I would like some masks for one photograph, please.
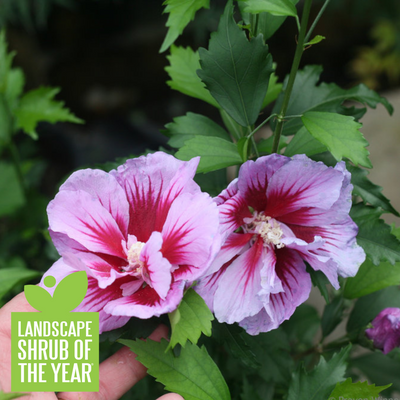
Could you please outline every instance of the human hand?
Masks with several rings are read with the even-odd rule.
[[[127,391],[146,375],[146,369],[140,362],[135,359],[135,354],[128,347],[124,347],[99,365],[99,392],[62,392],[58,393],[46,392],[35,392],[26,397],[22,398],[26,400],[81,400],[82,398],[86,400],[117,400]],[[11,312],[37,312],[34,308],[30,306],[25,297],[24,293],[21,293],[0,309],[0,389],[8,393],[11,389]],[[167,335],[167,328],[161,324],[149,337],[153,340],[159,340]],[[157,400],[183,400],[182,396],[172,393],[168,393]]]

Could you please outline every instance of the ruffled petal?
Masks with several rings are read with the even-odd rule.
[[[311,289],[311,280],[304,263],[300,257],[295,251],[284,248],[277,251],[276,271],[279,278],[282,283],[283,291],[275,294],[271,294],[269,301],[264,303],[264,307],[255,315],[251,317],[243,319],[239,324],[251,335],[256,335],[262,332],[267,332],[278,327],[285,320],[289,319],[297,307],[308,299]]]
[[[218,206],[219,205],[223,204],[228,200],[236,195],[238,190],[238,178],[236,178],[232,181],[231,181],[227,188],[222,191],[218,196],[214,198],[214,200]]]
[[[221,322],[233,323],[238,322],[249,316],[255,315],[259,312],[263,305],[259,298],[258,294],[262,289],[260,272],[263,266],[264,247],[262,239],[258,239],[253,246],[234,260],[221,276],[218,282],[218,287],[215,293],[214,305],[213,306],[216,317]]]
[[[61,233],[66,235],[83,246],[89,251],[112,255],[124,259],[125,253],[123,246],[125,238],[116,222],[108,210],[104,208],[99,199],[93,197],[87,192],[81,190],[71,191],[64,190],[59,192],[53,201],[51,201],[47,209],[49,220],[50,229],[55,232]]]
[[[195,158],[188,162],[180,161],[173,157],[162,152],[156,152],[156,153],[129,160],[123,165],[116,170],[110,172],[116,179],[126,192],[130,207],[129,211],[130,223],[129,221],[128,233],[136,236],[139,241],[143,242],[147,242],[152,232],[161,230],[171,204],[174,199],[182,193],[196,193],[200,191],[199,187],[192,179],[195,173],[199,158]]]
[[[88,289],[85,298],[78,307],[73,310],[75,312],[99,312],[99,327],[100,333],[121,327],[127,323],[130,317],[113,316],[107,313],[103,310],[104,306],[111,300],[113,300],[122,296],[122,291],[119,286],[131,278],[129,277],[125,278],[112,284],[105,289],[100,288],[96,279],[88,275]],[[44,285],[44,279],[49,275],[53,276],[56,280],[57,284],[68,275],[76,271],[78,271],[67,264],[61,257],[43,276],[39,286],[44,287],[52,296],[57,285],[49,288]]]
[[[111,301],[105,306],[104,310],[113,315],[136,317],[146,319],[174,311],[178,306],[183,296],[183,292],[186,282],[180,281],[173,283],[165,299],[161,299],[157,292],[149,286],[140,289],[132,295],[124,297]]]
[[[164,300],[170,288],[172,279],[170,262],[165,258],[161,252],[161,248],[163,244],[163,240],[160,232],[153,232],[149,240],[143,248],[141,255],[141,259],[145,264],[143,274],[146,281],[158,294]]]
[[[289,162],[276,171],[269,181],[267,192],[268,201],[265,214],[281,220],[279,217],[297,210],[303,208],[317,207],[321,209],[329,210],[338,199],[341,193],[342,185],[344,177],[342,172],[334,168],[328,167],[321,162],[315,162],[303,155],[299,155],[293,157]]]
[[[184,265],[185,270],[183,275],[177,270],[180,279],[190,280],[193,281],[200,277],[207,269],[220,247],[219,220],[218,209],[215,203],[206,193],[192,194],[184,193],[173,202],[162,230],[163,243],[161,252],[166,259],[173,265]]]
[[[273,154],[268,156],[258,158],[256,161],[249,161],[243,164],[240,169],[239,176],[238,186],[240,194],[244,199],[247,205],[252,207],[256,211],[260,212],[265,210],[267,206],[267,188],[270,180],[274,173],[291,160],[289,158],[277,154]]]
[[[81,190],[86,192],[94,198],[98,199],[102,206],[112,215],[124,237],[126,237],[129,220],[129,206],[125,192],[112,175],[101,170],[86,169],[74,172],[60,188],[60,191],[76,191]]]

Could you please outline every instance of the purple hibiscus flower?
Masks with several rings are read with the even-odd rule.
[[[375,347],[382,350],[385,355],[395,348],[400,346],[400,308],[387,308],[382,310],[372,322],[373,327],[366,330],[367,337],[373,341]]]
[[[220,248],[219,219],[217,206],[208,194],[201,192],[199,186],[192,180],[200,158],[185,162],[161,152],[129,160],[117,169],[107,173],[100,170],[87,169],[73,173],[63,185],[53,201],[48,205],[49,228],[54,244],[62,257],[45,275],[53,275],[59,281],[65,276],[77,270],[84,270],[88,272],[89,285],[86,297],[76,311],[100,311],[100,331],[110,330],[124,325],[130,317],[148,318],[173,311],[182,298],[186,282],[198,279],[208,268]]]
[[[275,154],[260,158],[256,161],[247,161],[240,169],[239,176],[215,200],[219,206],[222,231],[224,241],[221,250],[210,267],[208,276],[200,281],[196,289],[213,311],[220,322],[238,323],[253,335],[274,329],[291,316],[296,308],[308,298],[311,288],[311,280],[304,261],[308,262],[314,270],[323,271],[335,288],[339,288],[338,275],[345,277],[354,276],[365,257],[364,251],[358,246],[355,239],[358,229],[349,216],[352,187],[349,174],[343,162],[337,164],[335,168],[329,167],[320,162],[314,162],[302,154],[291,158]]]

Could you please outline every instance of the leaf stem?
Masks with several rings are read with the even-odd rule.
[[[283,101],[280,112],[277,117],[278,121],[275,129],[274,136],[274,140],[272,150],[273,153],[276,153],[279,147],[279,142],[281,134],[283,129],[283,125],[286,112],[288,107],[291,94],[294,84],[296,76],[304,49],[305,37],[307,26],[311,8],[312,0],[305,0],[305,2],[301,21],[301,25],[296,49],[287,85],[283,92],[285,92]]]
[[[275,113],[273,114],[272,114],[267,118],[259,125],[252,131],[247,135],[248,138],[252,138],[255,133],[263,126],[272,118],[277,116],[277,114]]]
[[[310,39],[310,37],[315,27],[319,21],[319,20],[324,12],[330,1],[331,0],[325,0],[325,2],[321,8],[317,16],[311,26],[304,40],[305,43],[308,43]]]

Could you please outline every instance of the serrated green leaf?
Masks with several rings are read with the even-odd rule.
[[[161,47],[160,52],[163,52],[169,48],[183,31],[189,22],[194,19],[195,14],[199,9],[204,8],[208,9],[209,7],[210,0],[167,0],[162,4],[166,6],[164,13],[169,13],[169,16],[166,25],[169,29]]]
[[[321,355],[319,364],[309,373],[308,373],[302,368],[294,373],[289,387],[288,400],[318,400],[327,399],[329,395],[335,387],[336,383],[344,380],[344,375],[346,371],[346,361],[352,345],[349,345],[331,358],[327,363]]]
[[[362,297],[358,299],[349,317],[346,330],[350,333],[356,333],[365,329],[370,322],[384,309],[390,307],[398,307],[400,303],[400,290],[397,286],[392,286]]]
[[[347,280],[344,292],[344,296],[347,298],[352,299],[358,298],[380,290],[389,286],[400,285],[400,263],[398,262],[392,265],[388,262],[382,262],[376,267],[368,258],[361,266],[355,277],[349,278]]]
[[[251,126],[257,119],[267,92],[270,75],[272,71],[272,59],[261,35],[248,41],[245,34],[237,25],[233,17],[233,9],[232,0],[229,0],[220,21],[217,32],[212,33],[208,50],[202,48],[199,50],[201,69],[198,74],[212,95],[226,112],[238,123],[243,126]]]
[[[324,41],[325,37],[320,35],[316,35],[311,41],[306,44],[307,45],[314,45],[320,43],[323,39]]]
[[[360,109],[347,108],[342,105],[345,100],[353,100],[375,109],[380,102],[384,106],[391,115],[394,109],[387,100],[365,86],[361,84],[350,89],[343,89],[332,83],[329,84],[325,83],[318,84],[323,67],[312,65],[308,65],[302,70],[298,71],[287,110],[287,115],[301,115],[309,111],[321,111],[341,114],[356,117],[360,115]],[[303,124],[300,118],[293,118],[284,123],[283,135],[292,135],[299,131]],[[279,113],[283,101],[284,89],[276,101],[273,111],[273,113]],[[286,78],[283,84],[283,88],[286,89],[288,78]],[[274,129],[274,122],[272,126]]]
[[[137,360],[148,368],[148,373],[154,377],[165,386],[166,390],[180,394],[187,400],[230,400],[230,395],[228,387],[218,368],[207,352],[204,347],[200,348],[188,342],[185,347],[181,351],[179,357],[175,357],[171,349],[166,352],[169,343],[162,338],[161,342],[155,342],[148,339],[146,342],[142,341],[120,340],[121,343],[129,347],[137,356]]]
[[[216,100],[211,95],[199,77],[196,72],[200,67],[199,55],[197,51],[195,52],[189,47],[186,48],[173,46],[171,46],[170,54],[167,58],[170,64],[170,65],[164,68],[172,80],[167,81],[167,83],[171,88],[184,94],[204,101],[220,109],[220,107]]]
[[[0,390],[0,400],[10,400],[23,397],[29,395],[29,393],[15,393],[17,392],[10,393],[6,393]]]
[[[290,355],[291,347],[287,335],[283,329],[277,329],[266,333],[261,333],[256,336],[251,336],[246,334],[245,339],[247,343],[256,356],[256,360],[260,365],[257,370],[257,372],[265,381],[270,382],[278,383],[286,385],[290,379],[291,370],[292,372],[294,365],[293,359]]]
[[[296,154],[304,154],[310,156],[321,153],[327,151],[327,147],[315,138],[308,132],[307,128],[303,126],[294,136],[290,142],[285,150],[285,156],[291,157]]]
[[[334,400],[340,400],[346,398],[356,399],[371,400],[375,400],[379,396],[380,392],[390,387],[391,384],[384,386],[375,386],[375,384],[369,385],[367,381],[361,382],[352,383],[352,379],[348,378],[347,380],[341,383],[338,383],[332,393],[330,394],[329,399]]]
[[[386,356],[380,352],[375,352],[375,353],[364,355],[350,361],[350,365],[363,373],[363,378],[367,377],[372,382],[379,385],[387,385],[392,382],[392,386],[386,390],[384,397],[388,397],[387,393],[391,393],[400,391],[400,377],[399,373],[400,367],[400,363],[398,360],[394,360]],[[355,397],[356,400],[359,397]]]
[[[255,27],[252,25],[253,36],[256,36],[261,33],[264,37],[264,40],[268,40],[280,27],[286,19],[286,16],[275,16],[270,13],[264,12],[258,14],[258,21]],[[251,24],[250,16],[251,14],[244,12],[244,9],[247,5],[245,1],[238,1],[238,5],[243,19],[246,24]],[[289,0],[295,7],[299,0]]]
[[[276,16],[290,16],[297,17],[297,12],[296,8],[291,1],[287,0],[246,0],[245,3],[246,4],[243,11],[253,14],[260,14],[258,13],[266,12]]]
[[[242,328],[235,324],[229,324],[214,322],[213,325],[213,336],[219,344],[224,344],[229,352],[237,359],[241,361],[245,365],[255,369],[259,367],[260,365],[253,350],[249,345],[246,340],[248,336]]]
[[[188,339],[189,341],[195,345],[203,332],[207,336],[211,336],[211,322],[214,318],[213,315],[202,298],[193,289],[189,289],[185,294],[180,304],[176,310],[169,314],[172,334],[168,348],[174,348],[179,343],[184,348]]]
[[[0,162],[0,194],[1,192],[0,201],[0,216],[12,213],[15,210],[25,204],[25,197],[20,182],[17,172],[14,166],[8,163]]]
[[[72,114],[68,109],[64,107],[64,103],[59,101],[54,100],[55,95],[61,90],[58,88],[42,87],[28,92],[22,97],[19,105],[14,111],[17,121],[17,126],[34,139],[37,139],[36,127],[39,121],[44,121],[54,123],[64,121],[64,122],[83,123],[83,121]]]
[[[375,207],[380,207],[384,210],[389,212],[399,217],[400,215],[392,206],[389,201],[382,193],[382,187],[376,185],[367,178],[369,171],[347,164],[347,168],[351,175],[351,182],[353,185],[353,194],[357,195],[361,197],[365,204],[369,204]]]
[[[369,145],[362,134],[359,130],[362,125],[354,121],[354,117],[345,116],[334,113],[319,112],[311,111],[304,114],[301,119],[304,125],[312,136],[326,146],[335,158],[339,161],[344,157],[348,158],[356,165],[360,164],[371,169],[372,165],[368,157],[369,153],[365,147]]]
[[[235,144],[218,137],[210,137],[196,136],[196,137],[185,142],[184,146],[179,149],[175,155],[179,160],[187,161],[197,156],[201,157],[197,172],[197,173],[213,171],[233,165],[237,165],[242,163],[242,159],[238,152]]]
[[[219,137],[230,142],[229,134],[219,125],[207,117],[202,115],[189,112],[184,116],[174,118],[172,123],[165,125],[166,129],[163,133],[171,137],[168,143],[171,147],[179,148],[183,146],[186,140],[191,139],[198,135]]]
[[[361,203],[352,207],[350,215],[359,228],[359,231],[357,237],[357,243],[362,246],[365,252],[375,265],[379,265],[381,261],[387,261],[393,264],[398,261],[400,261],[400,242],[395,236],[391,234],[391,227],[384,222],[380,217],[382,213],[381,209],[376,209],[369,206],[365,206]]]
[[[39,272],[27,269],[19,268],[5,268],[0,270],[0,299],[12,289],[15,285],[26,282],[33,279],[38,277],[41,275]]]

